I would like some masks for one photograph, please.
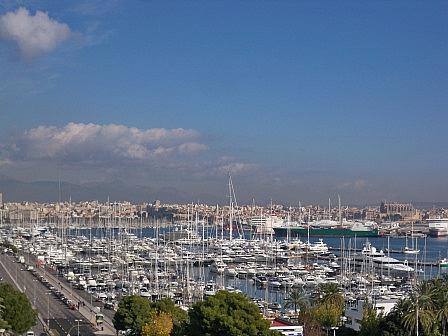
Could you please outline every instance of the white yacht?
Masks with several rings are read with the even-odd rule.
[[[361,252],[361,254],[369,257],[380,257],[384,256],[384,252],[381,250],[378,251],[377,248],[371,245],[370,242],[367,241],[364,246]]]
[[[318,240],[318,241],[312,244],[308,243],[307,244],[306,248],[311,252],[320,253],[327,253],[329,249],[326,243],[321,239]]]
[[[397,259],[390,257],[385,256],[381,257],[376,257],[372,258],[373,263],[375,268],[379,269],[382,268],[388,269],[397,273],[406,273],[413,272],[414,268],[410,267],[407,260],[403,261],[403,262]]]
[[[429,231],[429,235],[433,237],[447,236],[448,234],[448,218],[435,218],[431,219],[427,219],[426,222],[428,225]]]
[[[411,247],[406,246],[405,248],[404,246],[403,253],[406,254],[419,254],[420,250],[411,248]]]
[[[269,216],[259,215],[261,216],[257,216],[251,217],[250,221],[250,225],[255,229],[257,233],[269,233],[273,232],[273,229],[276,228],[281,227],[284,223],[283,219],[276,216],[275,215]]]

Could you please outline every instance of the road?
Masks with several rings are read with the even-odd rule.
[[[46,270],[40,268],[36,270],[41,274],[45,276],[54,286],[59,288],[64,291],[66,297],[70,299],[74,302],[79,302],[84,304],[80,306],[79,311],[85,318],[95,324],[96,311],[99,311],[97,306],[95,306],[81,296],[79,292],[73,289],[71,285],[60,279],[55,275]],[[116,335],[117,331],[115,330],[113,325],[112,320],[109,316],[105,315],[101,329],[96,332],[97,335]]]
[[[101,313],[105,315],[106,323],[112,325],[112,320],[116,311],[104,308],[104,303],[95,301],[94,296],[86,291],[74,288],[70,283],[55,270],[45,268],[45,274],[47,278],[49,277],[58,283],[62,284],[69,292],[77,296],[77,300],[85,302],[88,306],[92,307],[97,307],[100,309]],[[27,263],[31,265],[35,263],[34,259],[35,257],[23,251],[21,254],[26,256]],[[112,330],[115,336],[116,331]]]
[[[10,283],[17,287],[26,294],[46,323],[49,321],[50,329],[54,329],[61,335],[83,335],[88,336],[95,335],[95,330],[87,320],[76,310],[71,310],[61,301],[43,284],[31,272],[24,270],[24,265],[16,262],[14,257],[6,254],[0,254],[0,271],[5,281]],[[35,332],[39,336],[43,331],[42,326],[37,326]],[[80,320],[79,325],[79,334],[78,333],[78,324],[77,320]]]
[[[84,302],[85,302],[94,307],[96,307],[100,308],[101,312],[105,315],[107,319],[112,320],[114,316],[115,312],[114,310],[106,309],[104,307],[104,303],[95,301],[95,299],[93,295],[84,290],[77,289],[72,286],[71,285],[65,278],[59,275],[58,275],[56,271],[48,271],[56,280],[71,289],[69,291],[74,293],[84,300]]]

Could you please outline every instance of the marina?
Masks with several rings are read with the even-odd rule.
[[[337,283],[343,290],[347,301],[369,295],[396,300],[407,294],[417,280],[440,276],[447,271],[448,238],[414,238],[413,242],[420,250],[416,252],[406,253],[407,239],[387,237],[301,237],[287,238],[270,234],[261,235],[245,232],[245,239],[240,238],[241,232],[233,230],[233,237],[221,222],[216,225],[205,225],[197,219],[170,225],[134,228],[137,225],[125,225],[121,227],[81,228],[51,226],[11,227],[2,229],[3,246],[13,246],[18,249],[19,262],[33,268],[41,269],[57,277],[87,300],[100,307],[100,311],[111,319],[121,297],[128,295],[138,295],[153,300],[167,297],[186,309],[192,304],[223,289],[246,294],[256,303],[265,316],[286,316],[293,313],[283,302],[293,288],[304,288],[311,298],[321,283]]]

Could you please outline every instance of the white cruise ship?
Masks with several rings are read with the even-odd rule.
[[[433,237],[437,237],[446,236],[448,235],[448,218],[435,218],[433,219],[427,219],[426,222],[428,224],[429,230],[429,235]]]

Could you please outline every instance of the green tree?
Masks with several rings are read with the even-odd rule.
[[[0,297],[2,300],[3,309],[2,314],[2,319],[10,326],[13,332],[20,334],[25,332],[35,325],[37,313],[33,309],[25,294],[18,291],[11,285],[7,283],[0,283]]]
[[[285,308],[293,308],[296,315],[297,315],[299,309],[302,310],[308,307],[309,303],[308,299],[305,294],[305,293],[302,288],[295,288],[290,291],[289,291],[288,295],[285,300]]]
[[[440,324],[442,329],[441,331],[443,336],[447,336],[448,316],[448,288],[447,284],[443,281],[435,281],[435,295],[436,313],[437,319]]]
[[[0,329],[6,329],[4,330],[10,329],[10,327],[7,322],[3,319],[4,310],[5,308],[3,304],[3,298],[0,297]]]
[[[338,285],[334,283],[325,283],[318,286],[319,297],[316,301],[315,305],[312,310],[312,314],[327,331],[332,327],[339,326],[341,317],[343,313],[344,309],[344,298],[340,289]]]
[[[333,283],[324,283],[319,285],[318,289],[319,295],[318,303],[322,303],[329,304],[340,307],[342,311],[344,304],[344,299],[341,290],[337,284]]]
[[[417,288],[404,303],[405,308],[403,318],[403,327],[407,330],[410,335],[415,334],[417,328],[421,329],[426,335],[434,335],[434,327],[438,328],[434,324],[436,320],[435,305],[434,301],[435,297],[434,284],[431,282],[424,282],[417,287]]]
[[[390,313],[386,315],[383,319],[380,324],[380,328],[383,336],[407,336],[408,334],[403,327],[402,323],[405,311],[408,309],[408,303],[406,299],[400,299],[396,304]]]
[[[312,310],[312,314],[315,318],[321,325],[323,327],[328,331],[332,327],[339,326],[340,322],[341,312],[340,307],[334,304],[328,303],[322,303],[315,306]]]
[[[177,336],[184,335],[187,321],[188,317],[186,311],[175,305],[175,304],[170,298],[165,298],[151,303],[149,305],[159,313],[165,313],[170,315],[172,319],[173,327],[170,335]]]
[[[370,303],[366,303],[363,308],[363,318],[361,322],[361,328],[358,336],[381,336],[381,331],[380,327],[382,320],[382,316],[377,314],[376,310],[374,308]]]
[[[118,330],[123,330],[121,331],[130,330],[132,335],[140,335],[143,325],[151,322],[153,318],[157,315],[157,311],[153,308],[152,308],[148,299],[138,296],[132,295],[134,296],[128,296],[122,299],[119,304],[118,309],[114,316],[113,321],[114,327]]]
[[[269,330],[270,323],[262,317],[257,306],[242,294],[225,291],[219,291],[216,295],[208,297],[205,301],[199,302],[193,305],[189,311],[189,317],[190,321],[188,327],[187,334],[191,336],[265,336],[278,334]]]
[[[298,318],[298,323],[303,326],[304,330],[304,335],[311,336],[322,336],[323,332],[321,324],[316,319],[314,315],[313,314],[312,310],[306,310],[304,311],[300,311]]]

